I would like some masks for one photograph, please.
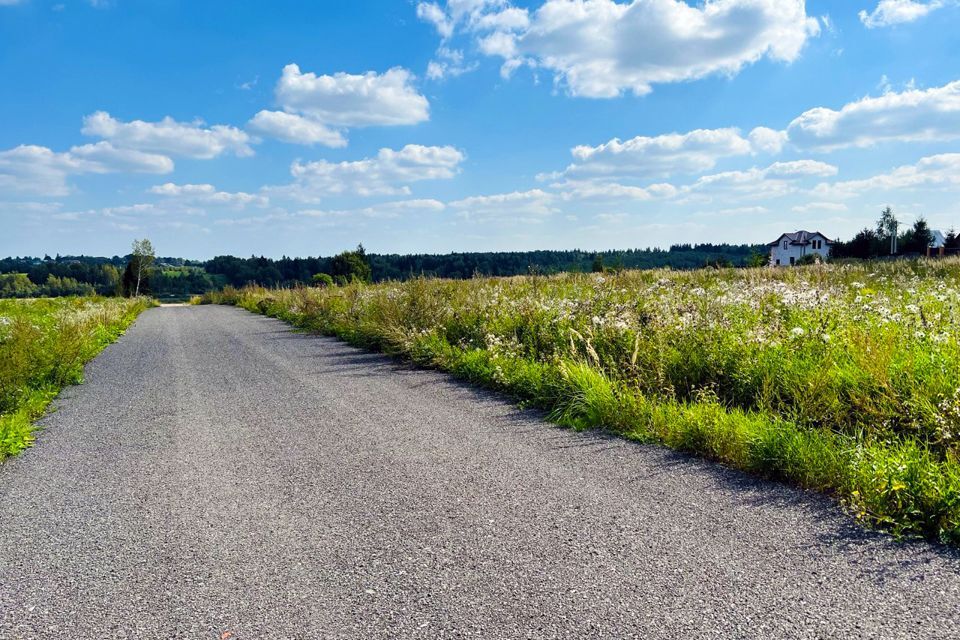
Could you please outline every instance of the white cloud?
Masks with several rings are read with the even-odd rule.
[[[776,162],[765,168],[755,168],[739,171],[729,171],[700,177],[692,184],[682,188],[681,193],[693,200],[701,201],[705,199],[711,201],[718,197],[747,199],[754,201],[779,197],[799,191],[796,181],[806,178],[832,176],[838,173],[837,167],[822,162],[809,160],[800,160],[788,162]]]
[[[901,166],[889,172],[876,175],[869,178],[831,183],[823,183],[814,188],[814,193],[826,200],[856,197],[862,194],[881,191],[928,189],[960,189],[960,153],[950,153],[924,157],[915,164]]]
[[[719,73],[731,74],[763,58],[786,62],[795,61],[809,37],[819,34],[819,22],[806,14],[804,0],[715,0],[694,6],[682,0],[634,0],[628,3],[611,0],[547,0],[531,14],[506,2],[466,2],[449,0],[445,10],[436,4],[421,4],[417,15],[435,25],[445,41],[454,36],[456,30],[476,34],[480,52],[505,58],[508,64],[502,71],[507,76],[523,62],[555,72],[555,79],[573,95],[600,98],[614,97],[628,91],[638,95],[649,93],[653,84],[692,80]]]
[[[307,145],[320,144],[328,147],[339,148],[347,145],[347,140],[341,132],[330,128],[321,123],[296,114],[279,111],[262,110],[254,116],[247,125],[250,130],[256,133],[290,143]]]
[[[757,127],[749,133],[749,139],[754,150],[760,152],[772,154],[779,154],[788,139],[788,134],[784,131],[778,131],[765,127]]]
[[[834,202],[810,202],[805,204],[792,207],[792,211],[798,213],[807,213],[813,211],[821,211],[844,212],[849,210],[848,206],[846,204]]]
[[[290,170],[296,181],[292,185],[266,188],[269,192],[303,201],[314,202],[327,196],[353,194],[365,196],[407,194],[411,183],[419,181],[451,178],[459,172],[461,162],[466,158],[462,152],[453,147],[424,146],[410,144],[397,151],[387,148],[381,149],[376,157],[357,161],[347,161],[336,163],[323,160],[308,163],[294,162]]]
[[[149,193],[162,196],[167,200],[189,204],[222,205],[237,208],[242,208],[248,205],[263,207],[268,205],[269,201],[267,197],[241,192],[227,192],[219,191],[211,184],[186,184],[180,185],[173,183],[166,183],[150,188]]]
[[[230,151],[241,158],[253,155],[248,134],[234,127],[224,125],[204,126],[201,122],[181,123],[167,117],[158,122],[147,122],[140,120],[125,122],[119,121],[104,111],[99,111],[84,118],[82,133],[102,138],[121,148],[201,159],[212,159]]]
[[[502,31],[518,31],[527,29],[530,24],[529,14],[527,10],[513,7],[509,7],[499,11],[483,14],[478,14],[471,22],[470,26],[472,30],[481,31],[489,30]]]
[[[445,39],[450,37],[453,33],[454,25],[451,19],[441,7],[434,3],[421,2],[417,6],[417,17],[424,21],[433,25],[441,37]]]
[[[925,2],[918,0],[880,0],[875,9],[869,13],[865,10],[861,10],[858,15],[862,23],[868,28],[886,27],[891,25],[912,22],[925,16],[931,12],[946,5],[942,0],[929,0]]]
[[[97,143],[73,147],[70,151],[71,155],[100,165],[104,169],[97,172],[124,171],[163,174],[173,172],[175,163],[168,157],[163,155],[144,152],[132,149],[118,149],[108,142],[102,141]]]
[[[715,166],[719,159],[778,149],[783,144],[770,129],[756,129],[749,135],[749,139],[743,137],[737,128],[720,129],[700,129],[685,133],[672,133],[652,137],[638,136],[624,142],[616,138],[595,147],[580,145],[571,150],[576,162],[565,171],[568,175],[591,174],[643,176],[667,176],[679,173],[693,173],[708,170]]]
[[[538,189],[528,191],[469,197],[449,203],[450,207],[458,211],[460,216],[475,221],[485,221],[498,220],[527,222],[539,221],[559,211],[553,205],[557,199],[557,195]]]
[[[908,89],[900,93],[889,91],[880,97],[867,97],[844,106],[838,111],[822,107],[809,110],[790,123],[788,130],[790,141],[800,147],[827,151],[847,147],[868,147],[884,141],[940,141],[960,138],[960,81],[955,81],[940,87],[924,90]]]
[[[821,177],[837,175],[838,171],[837,167],[820,161],[808,160],[796,160],[798,161],[780,162],[776,162],[772,164],[764,170],[765,176],[769,176],[787,178],[796,178],[812,176]]]
[[[0,191],[11,193],[32,193],[40,195],[63,196],[71,191],[67,188],[67,176],[71,174],[82,173],[89,165],[67,153],[56,153],[47,148],[33,145],[22,145],[7,151],[0,151]]]
[[[427,77],[432,80],[439,80],[448,77],[456,77],[472,71],[478,67],[478,63],[465,64],[464,59],[464,53],[460,50],[440,47],[437,52],[437,58],[428,63],[427,72]]]
[[[426,213],[433,214],[445,210],[446,206],[443,202],[433,199],[413,199],[407,200],[382,203],[363,208],[339,210],[300,210],[299,215],[314,218],[350,218],[361,217],[379,219],[390,219],[418,213]]]
[[[478,46],[481,52],[490,56],[499,56],[508,59],[512,59],[516,57],[517,51],[517,44],[515,35],[500,31],[497,31],[478,40]]]
[[[412,75],[406,69],[394,68],[382,74],[371,72],[360,75],[341,73],[317,76],[313,73],[303,73],[295,63],[285,66],[276,88],[276,99],[286,112],[298,113],[322,124],[345,127],[407,125],[423,122],[429,119],[429,105],[427,99],[412,86]]]
[[[67,181],[68,176],[86,174],[101,174],[124,171],[147,173],[167,173],[173,170],[173,163],[168,157],[128,150],[117,149],[105,141],[95,144],[74,147],[67,152],[57,152],[45,147],[33,145],[23,145],[0,153],[0,190],[5,191],[54,196],[67,195],[70,191]]]
[[[645,201],[657,198],[668,198],[677,194],[677,188],[670,184],[660,183],[642,187],[598,180],[573,180],[551,185],[551,187],[560,191],[561,198],[566,201],[574,200],[605,201]]]

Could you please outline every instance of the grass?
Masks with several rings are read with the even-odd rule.
[[[960,536],[960,260],[948,259],[771,269],[625,272],[614,275],[571,274],[547,277],[481,278],[465,281],[423,280],[375,285],[274,290],[253,287],[210,294],[202,301],[232,304],[361,346],[399,356],[505,392],[548,411],[555,422],[578,429],[604,428],[630,438],[663,444],[754,473],[833,494],[863,521],[905,536],[922,536],[958,546]]]
[[[151,302],[146,298],[134,299],[71,297],[17,300],[0,300],[0,461],[23,450],[33,443],[34,421],[44,414],[50,402],[65,385],[82,383],[83,365],[119,336]]]

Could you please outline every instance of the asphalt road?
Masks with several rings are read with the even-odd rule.
[[[65,391],[34,448],[0,466],[0,638],[635,638],[960,638],[960,555],[923,543],[900,543],[858,529],[831,501],[651,446],[556,429],[529,412],[437,373],[411,370],[330,339],[293,333],[279,322],[225,307],[153,308],[87,368],[86,384]]]

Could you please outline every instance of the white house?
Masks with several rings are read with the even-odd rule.
[[[784,233],[776,241],[769,243],[770,248],[770,266],[793,266],[801,257],[812,254],[817,254],[825,259],[830,257],[831,245],[835,243],[820,232],[810,232],[802,230],[792,233]]]

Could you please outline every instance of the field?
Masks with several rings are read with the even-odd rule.
[[[632,439],[654,442],[714,459],[743,470],[833,494],[860,520],[904,536],[918,535],[960,545],[960,260],[948,259],[816,266],[792,269],[711,269],[689,272],[663,270],[456,281],[423,279],[400,283],[278,290],[249,288],[208,295],[203,301],[233,304],[285,320],[298,327],[341,337],[351,343],[397,355],[509,393],[528,404],[545,408],[557,423],[575,428],[604,428]]]
[[[147,299],[134,300],[115,298],[58,298],[52,299],[0,300],[0,460],[17,453],[32,443],[32,422],[41,416],[49,403],[64,385],[81,383],[84,364],[120,335],[150,303]]]

